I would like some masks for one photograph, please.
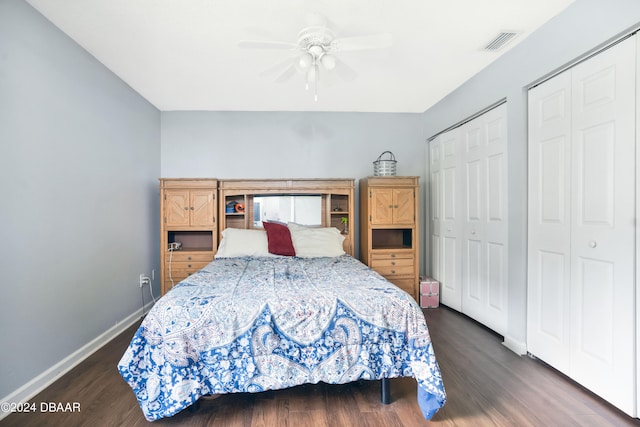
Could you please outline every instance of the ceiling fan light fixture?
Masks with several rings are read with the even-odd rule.
[[[321,56],[324,52],[324,48],[322,46],[318,45],[313,45],[308,48],[308,52],[314,57],[317,58]]]
[[[298,34],[297,43],[277,41],[246,41],[238,43],[240,47],[251,48],[289,49],[292,53],[289,59],[281,64],[278,64],[271,69],[281,68],[282,64],[289,64],[275,81],[281,83],[286,81],[297,72],[304,76],[306,91],[313,85],[314,98],[317,102],[318,96],[318,84],[320,80],[320,68],[325,72],[334,72],[347,82],[355,79],[356,73],[339,58],[341,52],[386,48],[392,45],[392,34],[377,34],[336,38],[336,34],[329,26],[330,21],[320,14],[311,14],[308,26],[302,29]]]
[[[326,70],[333,70],[336,66],[336,58],[332,55],[328,54],[324,54],[320,59],[320,61],[323,66]]]
[[[313,63],[314,59],[312,55],[309,52],[305,52],[299,57],[298,64],[302,69],[306,69],[310,67]]]

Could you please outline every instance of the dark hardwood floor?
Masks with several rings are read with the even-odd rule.
[[[187,410],[169,419],[155,421],[153,425],[208,426],[293,426],[417,426],[421,425],[466,426],[640,426],[640,420],[631,418],[542,363],[527,357],[519,357],[503,346],[500,337],[457,312],[443,307],[425,311],[448,396],[447,403],[429,423],[422,418],[416,402],[416,383],[412,378],[391,379],[391,405],[380,404],[380,382],[363,381],[345,385],[307,385],[285,390],[253,394],[235,394],[202,401],[197,412]],[[0,421],[0,426],[133,426],[148,425],[131,390],[119,375],[116,366],[136,328],[132,328],[122,334],[31,400],[38,407],[36,414],[14,413]],[[40,412],[42,402],[80,404],[80,412]]]

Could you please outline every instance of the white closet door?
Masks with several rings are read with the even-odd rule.
[[[458,154],[458,129],[454,129],[440,136],[441,154],[440,173],[442,197],[441,240],[441,283],[440,296],[442,303],[458,311],[462,311],[462,300],[461,261],[462,257],[461,232],[461,225],[463,188],[460,179],[461,158]]]
[[[529,91],[529,230],[528,301],[527,343],[529,352],[555,367],[630,415],[635,415],[636,407],[635,353],[636,349],[635,318],[635,212],[636,40],[632,37],[583,62]]]
[[[634,310],[635,168],[635,38],[630,38],[572,69],[573,91],[572,171],[571,288],[571,376],[629,414],[635,406],[634,353],[635,349]]]
[[[529,91],[529,179],[528,202],[529,207],[528,230],[528,280],[527,343],[528,351],[564,373],[569,375],[569,351],[570,275],[571,187],[570,181],[571,173],[571,72],[567,71]]]
[[[507,246],[506,141],[506,104],[502,104],[464,125],[461,129],[461,141],[460,154],[463,165],[462,169],[464,198],[463,202],[462,235],[463,254],[462,259],[462,311],[466,314],[502,334],[506,333],[507,311]]]
[[[441,222],[442,210],[441,167],[440,163],[441,151],[441,145],[439,139],[437,138],[430,142],[429,147],[430,195],[430,218],[431,240],[431,274],[434,279],[442,282],[441,267],[442,227]]]

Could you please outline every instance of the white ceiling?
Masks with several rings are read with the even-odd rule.
[[[30,4],[160,110],[265,111],[423,112],[567,7],[574,0],[315,0],[27,0]],[[333,72],[321,71],[318,89],[319,101],[314,102],[312,91],[305,91],[305,75],[297,74],[283,84],[275,82],[279,72],[263,74],[268,69],[293,55],[285,50],[241,49],[237,43],[242,40],[276,40],[296,42],[298,32],[305,26],[307,14],[318,11],[329,18],[338,37],[387,33],[393,35],[393,46],[387,49],[339,53],[339,58],[357,72],[357,79],[345,82]],[[500,32],[506,30],[523,32],[498,52],[486,52],[482,48]]]

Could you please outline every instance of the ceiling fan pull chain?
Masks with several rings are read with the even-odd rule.
[[[315,74],[314,77],[314,91],[315,89],[314,97],[314,101],[317,102],[318,98],[318,89],[319,71],[319,67],[317,63],[317,62],[314,61]]]

